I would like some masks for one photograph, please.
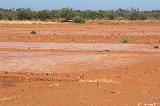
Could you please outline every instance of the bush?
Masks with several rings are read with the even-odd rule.
[[[52,18],[52,12],[48,10],[41,10],[39,11],[38,11],[36,15],[38,16],[36,17],[42,21],[51,20]]]
[[[109,14],[108,17],[109,20],[114,20],[114,15],[113,14]]]
[[[58,20],[63,22],[67,22],[72,21],[72,19],[76,16],[80,16],[78,17],[78,21],[80,19],[79,17],[80,17],[87,20],[107,19],[110,20],[139,20],[156,19],[160,19],[160,10],[142,11],[138,9],[134,8],[128,9],[108,10],[75,10],[71,8],[66,8],[51,10],[39,10],[35,11],[29,8],[8,9],[1,8],[0,9],[0,20],[36,20],[49,21],[47,20],[53,21]]]
[[[64,21],[62,22],[67,22],[74,17],[74,10],[70,8],[62,8],[62,9],[58,11],[56,15],[58,16],[56,17],[58,17],[62,20]]]
[[[29,8],[26,9],[20,8],[16,10],[17,19],[20,20],[32,20],[34,18],[34,14],[33,10],[32,10]]]
[[[73,22],[76,23],[85,23],[85,20],[82,18],[78,16],[77,16],[73,18]]]
[[[31,34],[37,34],[35,30],[33,30],[32,29]]]
[[[5,16],[5,13],[0,11],[0,20],[4,20]]]
[[[154,48],[158,49],[160,47],[157,45],[155,45]]]
[[[160,11],[156,12],[155,12],[153,16],[155,19],[160,19]]]
[[[128,40],[126,39],[122,39],[121,42],[124,43],[128,43]]]

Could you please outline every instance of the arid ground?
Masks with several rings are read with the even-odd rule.
[[[160,21],[88,21],[84,24],[65,23],[53,22],[18,22],[1,21],[0,24],[0,106],[160,106]],[[36,34],[31,34],[31,31],[36,31]]]

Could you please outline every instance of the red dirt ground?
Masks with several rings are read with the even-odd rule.
[[[159,40],[160,42],[160,21],[140,21],[136,22],[126,21],[90,21],[85,24],[62,23],[40,22],[0,22],[0,98],[0,106],[68,106],[160,106],[160,49],[155,47],[156,44],[160,48]],[[121,44],[121,39],[128,39],[128,44]],[[31,30],[35,30],[39,33],[35,35],[30,34]]]
[[[62,23],[56,23],[28,22],[1,22],[0,25],[0,41],[3,42],[12,42],[10,41],[19,42],[45,42],[70,43],[72,42],[77,43],[121,43],[122,38],[123,39],[128,39],[129,43],[139,44],[158,43],[160,39],[160,21],[132,21],[134,22],[128,21],[90,21],[85,24]],[[33,29],[34,30],[38,33],[35,35],[30,34],[30,33]]]

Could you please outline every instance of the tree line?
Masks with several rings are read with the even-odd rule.
[[[0,20],[37,20],[48,21],[46,20],[55,21],[65,21],[63,22],[73,21],[73,20],[78,23],[79,22],[83,22],[86,20],[96,20],[100,19],[113,20],[141,20],[156,19],[160,19],[160,10],[144,11],[140,11],[140,10],[135,8],[127,9],[108,10],[96,10],[98,11],[92,10],[75,10],[71,8],[66,8],[51,10],[33,10],[29,8],[8,9],[6,9],[0,8]]]

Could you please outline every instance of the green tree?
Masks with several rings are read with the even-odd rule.
[[[81,17],[88,19],[92,19],[93,20],[97,18],[98,18],[98,12],[90,10],[87,10],[82,12],[83,16]]]
[[[11,13],[6,13],[5,17],[6,17],[7,20],[16,20],[16,18],[17,18],[15,14],[10,12]]]
[[[155,12],[153,17],[157,19],[160,19],[160,11],[156,11],[158,12]]]
[[[147,20],[147,16],[144,12],[140,12],[142,13],[139,13],[139,15],[138,19],[141,20]]]
[[[66,21],[66,22],[73,19],[76,20],[80,20],[80,18],[87,20],[93,19],[91,20],[97,19],[101,19],[118,20],[127,20],[125,19],[132,20],[138,20],[155,19],[160,19],[160,10],[144,11],[139,11],[139,9],[132,8],[128,10],[129,9],[106,10],[108,11],[100,10],[97,11],[93,10],[74,10],[71,8],[63,8],[59,10],[43,10],[35,11],[28,8],[24,9],[25,8],[21,8],[14,10],[16,9],[6,9],[0,8],[0,20],[35,20],[33,19],[45,21],[48,20],[57,20]],[[80,17],[75,17],[78,16]]]
[[[99,10],[97,14],[97,18],[100,19],[104,19],[105,17],[105,11]]]
[[[17,15],[18,20],[32,20],[35,16],[33,15],[35,15],[33,11],[29,8],[26,9],[20,8],[16,10],[17,14]]]
[[[5,17],[5,13],[0,11],[0,20],[3,20]]]
[[[51,20],[54,20],[58,18],[56,14],[57,14],[58,10],[53,10],[50,12],[50,16]]]
[[[43,21],[49,20],[52,19],[52,12],[48,10],[40,10],[42,11],[38,11],[37,14],[37,18]]]
[[[134,8],[131,8],[130,13],[128,19],[131,20],[138,20],[139,18],[139,10]]]
[[[78,23],[85,23],[85,21],[82,17],[78,16],[74,16],[76,17],[73,17],[73,22]]]
[[[57,12],[57,16],[63,20],[61,21],[66,21],[66,22],[70,20],[71,19],[73,19],[74,15],[74,10],[70,8],[63,8]]]
[[[109,13],[108,16],[109,21],[110,20],[114,20],[115,17],[114,17],[113,13]]]

